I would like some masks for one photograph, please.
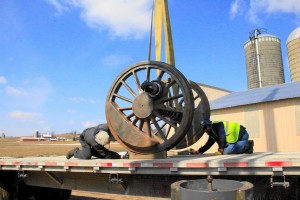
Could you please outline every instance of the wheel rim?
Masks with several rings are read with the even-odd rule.
[[[208,99],[206,95],[199,85],[198,84],[194,82],[189,80],[189,82],[193,92],[194,106],[195,104],[194,111],[193,121],[189,129],[184,137],[178,144],[176,147],[176,150],[181,150],[191,146],[195,143],[203,136],[204,132],[201,125],[201,121],[205,119],[210,119],[210,107]]]
[[[126,148],[132,152],[141,153],[154,153],[170,149],[177,145],[184,136],[189,128],[193,118],[193,113],[194,103],[190,85],[184,76],[174,67],[165,63],[154,61],[144,62],[135,64],[126,69],[116,78],[109,91],[106,103],[106,116],[108,125],[115,139]],[[141,85],[145,80],[153,81],[160,86],[161,94],[154,97],[149,93],[142,90]],[[178,94],[175,92],[177,87]]]

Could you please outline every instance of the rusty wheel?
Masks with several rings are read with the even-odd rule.
[[[133,152],[145,154],[150,153],[154,153],[170,149],[177,145],[184,136],[188,130],[193,118],[194,102],[190,85],[184,76],[174,67],[165,63],[154,61],[144,62],[135,64],[124,70],[116,79],[112,85],[108,94],[106,104],[106,116],[108,125],[115,139],[126,148]]]
[[[195,143],[201,138],[204,133],[203,129],[202,131],[201,121],[205,119],[210,119],[210,107],[208,99],[206,95],[203,90],[202,90],[198,84],[192,81],[189,81],[191,87],[193,92],[194,106],[195,104],[194,111],[194,115],[192,124],[189,129],[185,136],[176,147],[176,150],[180,150],[189,147]]]

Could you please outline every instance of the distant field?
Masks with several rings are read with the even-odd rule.
[[[40,156],[55,156],[66,155],[67,152],[72,149],[76,147],[80,147],[80,145],[78,141],[55,141],[23,142],[18,139],[20,138],[0,138],[0,157],[17,157]],[[119,152],[120,151],[125,151],[120,145],[113,143],[108,146],[105,147],[110,149],[110,150]]]

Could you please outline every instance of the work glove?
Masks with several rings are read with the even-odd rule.
[[[223,155],[224,149],[220,149],[219,147],[218,151],[213,154],[213,155],[217,156],[218,155]]]
[[[218,151],[212,154],[215,156],[222,155],[222,153]]]

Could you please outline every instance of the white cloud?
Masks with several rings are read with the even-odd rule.
[[[239,15],[240,15],[244,12],[245,8],[246,5],[244,0],[233,0],[235,1],[231,4],[230,9],[230,18],[232,19]]]
[[[24,107],[24,106],[28,108],[38,108],[44,106],[47,101],[48,101],[49,97],[52,93],[53,89],[52,86],[48,80],[42,77],[37,77],[39,78],[32,77],[32,78],[24,81],[20,81],[21,83],[22,84],[14,83],[19,85],[13,86],[7,85],[4,87],[3,92],[6,95],[3,95],[3,101],[8,105],[13,106],[17,108]]]
[[[20,89],[14,88],[16,87],[6,86],[5,89],[6,94],[10,96],[17,97],[23,97],[27,96],[27,93],[24,91]]]
[[[41,115],[40,113],[30,112],[18,111],[14,111],[10,113],[9,112],[9,117],[16,119],[30,119],[40,117]]]
[[[47,0],[48,2],[54,6],[57,12],[57,14],[62,14],[64,11],[68,10],[68,7],[60,3],[59,0]]]
[[[70,100],[77,103],[92,103],[92,104],[97,102],[93,99],[88,99],[81,97],[71,97]]]
[[[263,10],[268,13],[274,13],[279,12],[290,13],[299,14],[300,10],[300,0],[284,0],[286,1],[278,0],[253,0],[251,1],[256,2],[257,7],[262,9]]]
[[[260,14],[264,14],[273,15],[280,13],[292,14],[296,16],[294,17],[299,20],[300,18],[300,0],[284,0],[286,1],[278,0],[250,0],[248,4],[248,6],[246,2],[247,1],[239,0],[234,0],[231,6],[230,14],[231,18],[235,17],[239,14],[244,14],[250,22],[254,23],[258,23],[261,21],[259,17]]]
[[[82,123],[83,127],[87,128],[96,126],[98,124],[96,123],[91,121],[87,121]]]
[[[7,82],[6,78],[4,76],[0,76],[0,84],[6,84]]]
[[[81,11],[81,18],[91,27],[96,29],[100,31],[107,30],[112,37],[133,38],[140,38],[149,34],[150,28],[150,21],[151,16],[152,0],[87,0],[48,0],[57,10],[58,13],[65,9],[66,6],[79,8]]]

